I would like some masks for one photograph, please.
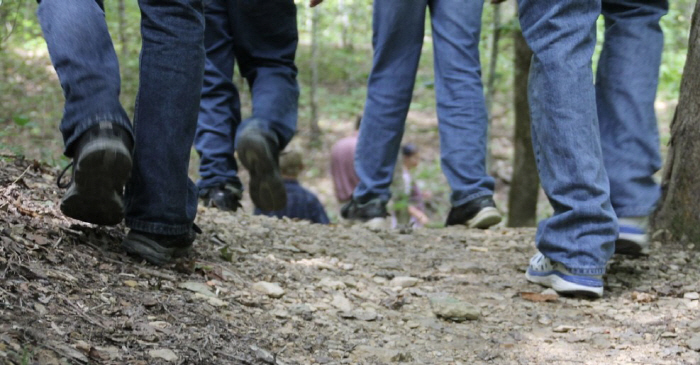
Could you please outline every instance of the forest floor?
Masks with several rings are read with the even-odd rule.
[[[700,364],[700,252],[678,243],[654,242],[652,255],[640,258],[614,257],[606,277],[605,297],[595,301],[559,297],[525,281],[523,273],[533,252],[534,229],[469,230],[462,227],[414,230],[410,232],[339,225],[326,226],[199,208],[197,223],[205,232],[198,237],[194,260],[162,269],[132,259],[119,248],[126,227],[95,227],[64,218],[57,209],[61,193],[55,187],[56,170],[34,161],[5,157],[0,163],[0,363],[21,364],[429,364]]]

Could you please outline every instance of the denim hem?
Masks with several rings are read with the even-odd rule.
[[[618,218],[628,218],[645,217],[650,216],[654,209],[653,207],[649,208],[637,207],[629,207],[625,208],[613,208]]]
[[[606,270],[605,266],[601,268],[599,267],[587,267],[573,268],[565,265],[566,269],[572,274],[577,275],[604,275]]]
[[[492,196],[494,192],[490,191],[484,191],[476,193],[470,195],[465,198],[461,199],[457,201],[452,201],[452,205],[453,207],[457,207],[465,204],[473,200],[486,196]]]
[[[128,217],[125,221],[126,226],[131,229],[148,233],[166,235],[178,235],[188,233],[194,223],[190,223],[182,225],[175,225],[142,221],[134,219],[128,219]]]
[[[106,114],[99,114],[78,123],[78,126],[73,131],[71,136],[64,143],[65,146],[64,151],[64,156],[72,158],[73,151],[72,150],[73,145],[82,135],[86,131],[90,128],[102,122],[111,122],[126,129],[132,139],[132,141],[135,140],[133,133],[131,124],[129,120],[120,114],[108,113]],[[65,125],[65,122],[61,123]]]
[[[363,196],[357,196],[353,195],[351,199],[356,201],[359,203],[364,204],[376,199],[379,199],[382,203],[387,204],[391,199],[391,195],[390,193],[388,194],[367,194]]]
[[[225,184],[229,183],[243,190],[243,184],[239,178],[223,177],[216,176],[208,179],[200,179],[196,184],[198,189],[202,192],[202,190],[207,189],[213,187],[217,187],[221,185],[221,184]]]

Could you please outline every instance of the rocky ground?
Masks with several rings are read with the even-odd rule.
[[[373,230],[363,227],[324,226],[201,209],[196,223],[205,231],[196,242],[196,258],[173,267],[159,268],[128,258],[119,246],[125,227],[97,228],[63,218],[56,207],[61,193],[55,187],[55,171],[32,161],[8,158],[0,161],[0,360],[9,364],[416,364],[700,364],[699,252],[677,243],[654,243],[652,256],[635,259],[615,257],[609,268],[604,299],[591,301],[559,297],[525,281],[523,273],[533,252],[534,230],[498,228],[482,231],[459,228],[415,230],[411,232]]]

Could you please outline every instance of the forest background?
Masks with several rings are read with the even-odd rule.
[[[335,141],[352,133],[356,117],[362,113],[372,58],[371,37],[372,2],[367,0],[328,0],[312,10],[305,1],[297,1],[300,42],[297,53],[298,79],[302,90],[299,107],[298,133],[291,147],[305,151],[307,169],[301,178],[302,183],[318,194],[332,220],[337,220],[339,206],[335,200],[328,170],[328,152]],[[63,143],[58,129],[63,107],[63,96],[35,15],[37,4],[32,0],[0,0],[0,156],[22,155],[61,168],[70,162],[62,154]],[[508,194],[513,172],[515,110],[513,100],[524,89],[514,84],[514,71],[522,60],[515,57],[515,37],[519,31],[515,2],[511,1],[498,5],[485,4],[480,48],[485,88],[491,118],[489,170],[497,181],[495,201],[504,212],[508,210]],[[449,208],[449,189],[440,170],[437,125],[435,110],[432,43],[429,19],[426,19],[426,35],[404,140],[416,143],[423,150],[417,177],[423,188],[434,194],[429,206],[433,225],[440,226]],[[670,135],[670,124],[678,101],[681,78],[686,57],[691,16],[695,0],[670,1],[670,12],[662,20],[666,43],[664,49],[656,107],[661,135],[661,149],[665,156]],[[138,84],[138,55],[141,41],[139,32],[140,14],[136,1],[106,0],[105,7],[107,20],[120,61],[122,76],[122,103],[131,117]],[[244,117],[250,114],[250,96],[244,80],[236,73],[235,82],[241,91]],[[540,190],[537,215],[540,219],[550,214],[551,210]],[[193,149],[190,169],[192,178],[197,179],[197,155]],[[602,41],[603,23],[598,22],[598,39]],[[601,45],[600,41],[594,59],[594,68]]]

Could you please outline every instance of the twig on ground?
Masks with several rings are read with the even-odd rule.
[[[230,355],[222,352],[216,352],[217,355],[233,360],[237,361],[240,363],[238,364],[248,365],[252,365],[254,364],[250,362],[245,359],[234,355]]]
[[[176,277],[172,275],[155,270],[141,267],[138,268],[139,273],[171,281],[175,282],[178,281],[177,277]]]
[[[16,184],[26,173],[31,167],[31,165],[30,164],[22,173],[22,174],[10,184],[11,186]]]

